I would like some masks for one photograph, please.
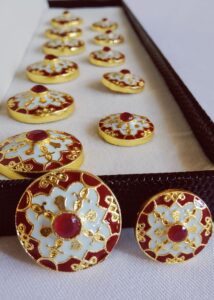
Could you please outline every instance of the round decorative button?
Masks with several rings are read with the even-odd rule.
[[[66,40],[58,39],[51,40],[47,42],[43,45],[43,51],[48,54],[51,54],[60,56],[75,55],[81,53],[85,50],[85,45],[84,41],[77,39],[71,38]]]
[[[195,256],[200,252],[201,252],[207,243],[212,233],[212,219],[211,214],[207,206],[202,199],[188,191],[176,189],[170,189],[157,194],[147,201],[140,212],[138,216],[136,227],[136,236],[139,246],[146,255],[153,259],[161,262],[170,264],[183,262]]]
[[[57,83],[66,82],[74,79],[78,77],[79,73],[79,68],[77,64],[76,63],[66,59],[61,59],[54,55],[50,54],[48,54],[43,61],[37,62],[32,64],[27,67],[26,72],[27,75],[30,80],[37,83]]]
[[[104,32],[108,30],[112,30],[112,31],[118,28],[118,24],[115,22],[113,22],[107,18],[104,18],[100,20],[101,21],[96,22],[91,25],[91,29],[95,31],[100,31]]]
[[[109,47],[104,47],[102,50],[94,51],[90,53],[89,57],[90,63],[95,64],[93,65],[108,67],[120,65],[124,63],[125,61],[125,55],[119,51],[113,50]]]
[[[62,169],[62,170],[49,173],[37,179],[27,188],[18,204],[16,211],[16,228],[18,237],[26,252],[40,265],[58,271],[71,272],[89,268],[104,260],[112,250],[119,238],[121,230],[121,215],[119,205],[115,196],[105,183],[99,178],[86,172]]]
[[[143,144],[151,140],[153,136],[154,132],[154,126],[148,118],[134,114],[129,113],[125,112],[123,113],[119,113],[110,115],[100,120],[98,127],[99,133],[102,138],[109,143],[120,146],[135,146]]]
[[[80,17],[72,16],[70,12],[66,10],[61,15],[57,17],[52,19],[51,21],[51,25],[54,27],[65,28],[72,26],[77,26],[83,23],[82,19]]]
[[[124,42],[124,39],[122,35],[115,32],[110,31],[112,30],[108,30],[104,32],[106,33],[102,33],[96,36],[95,36],[93,40],[95,44],[106,46],[111,45],[115,45],[120,44]]]
[[[128,70],[124,69],[119,72],[113,72],[105,73],[103,76],[102,81],[103,85],[113,91],[123,93],[131,93],[129,94],[139,93],[143,91],[145,84],[144,80],[138,76],[137,76],[133,74]]]
[[[57,39],[66,40],[72,38],[76,38],[82,35],[82,29],[79,29],[81,28],[70,26],[72,27],[62,28],[51,28],[46,30],[45,32],[45,36],[50,39]]]
[[[83,149],[82,145],[78,139],[72,135],[65,132],[49,130],[34,130],[32,131],[26,132],[9,138],[0,143],[0,173],[12,179],[33,178],[40,176],[50,171],[64,167],[71,169],[78,169],[83,162]]]
[[[37,85],[33,87],[32,86],[31,90],[20,93],[10,98],[7,102],[8,111],[11,116],[15,119],[21,122],[28,123],[45,123],[54,121],[66,118],[73,112],[74,108],[74,101],[72,97],[68,94],[56,91],[48,90],[45,86]]]

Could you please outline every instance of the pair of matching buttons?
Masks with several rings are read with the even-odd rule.
[[[40,265],[53,270],[71,272],[85,269],[91,267],[104,260],[110,253],[119,239],[122,225],[122,219],[119,205],[115,196],[106,184],[98,177],[83,171],[73,171],[64,169],[59,171],[48,173],[37,179],[27,188],[18,204],[16,211],[16,228],[18,237],[25,251]],[[139,214],[136,226],[136,238],[141,249],[147,256],[160,262],[164,262],[169,264],[182,262],[196,256],[207,244],[212,232],[212,220],[210,212],[204,201],[190,192],[179,190],[166,190],[156,195],[146,202]]]

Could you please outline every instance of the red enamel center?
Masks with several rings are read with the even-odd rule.
[[[105,47],[104,46],[103,51],[107,52],[111,51],[111,48],[109,47]]]
[[[107,18],[103,18],[102,21],[104,21],[104,22],[108,20]]]
[[[107,30],[106,33],[109,34],[113,32],[111,30]]]
[[[35,130],[28,132],[26,135],[26,137],[30,140],[34,142],[40,141],[46,139],[48,137],[48,133],[46,131],[42,130]]]
[[[45,57],[45,59],[49,60],[53,60],[59,57],[56,56],[51,54],[47,54]]]
[[[56,234],[60,237],[67,239],[69,239],[73,238],[79,234],[81,229],[81,222],[80,220],[75,214],[71,213],[63,213],[55,217],[53,224],[53,229]]]
[[[32,87],[31,90],[32,91],[36,93],[42,93],[47,91],[48,90],[45,86],[41,85],[36,85]]]
[[[67,10],[66,9],[63,13],[63,15],[65,15],[69,14],[69,11]]]
[[[129,70],[125,69],[124,69],[120,71],[122,74],[129,74],[131,72]]]
[[[168,235],[169,239],[173,242],[180,242],[184,241],[187,237],[188,233],[187,229],[182,225],[173,225],[173,227],[172,225],[168,231]]]
[[[122,113],[120,115],[120,119],[124,122],[128,122],[133,120],[134,118],[135,117],[131,114],[127,112]]]

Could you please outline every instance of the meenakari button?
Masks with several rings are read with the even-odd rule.
[[[110,21],[108,18],[104,18],[100,20],[101,21],[96,22],[91,25],[91,29],[97,31],[101,31],[105,32],[107,30],[112,30],[112,31],[118,28],[118,24],[115,22]]]
[[[45,32],[45,36],[50,39],[60,39],[65,40],[71,38],[76,38],[82,35],[82,29],[79,29],[81,28],[70,26],[72,27],[64,28],[51,28],[46,30]]]
[[[78,39],[70,38],[72,39],[63,40],[59,39],[51,40],[47,42],[43,45],[43,51],[47,54],[51,54],[59,56],[75,55],[81,53],[85,50],[85,45],[84,41]]]
[[[139,93],[143,91],[145,84],[144,80],[140,77],[133,74],[128,70],[123,69],[119,72],[113,72],[105,73],[103,76],[102,81],[103,85],[113,91],[123,93],[131,93],[129,94]]]
[[[21,122],[28,123],[45,123],[55,121],[66,118],[73,112],[74,108],[74,99],[70,95],[65,93],[52,90],[48,90],[45,86],[37,85],[33,87],[32,86],[31,90],[20,93],[10,98],[7,102],[8,111],[11,116],[15,119]]]
[[[74,79],[78,77],[79,73],[79,69],[78,65],[74,62],[66,59],[61,59],[56,56],[51,54],[47,54],[44,60],[39,62],[34,63],[28,66],[26,70],[26,73],[29,79],[34,82],[39,83],[57,83],[66,82]]]
[[[125,112],[123,113],[113,114],[106,117],[100,120],[98,127],[99,133],[102,138],[109,143],[120,146],[135,146],[143,144],[151,140],[153,136],[154,132],[154,126],[148,118],[134,114],[129,113]]]
[[[122,53],[116,50],[113,50],[109,47],[104,47],[102,50],[94,51],[90,53],[89,57],[90,63],[95,64],[93,65],[108,67],[120,65],[124,63],[125,61],[125,55]]]
[[[121,230],[121,215],[119,205],[116,198],[108,186],[97,177],[86,172],[66,170],[49,173],[37,179],[27,188],[18,204],[16,211],[16,228],[18,237],[25,251],[40,265],[56,271],[72,272],[85,269],[94,266],[105,259],[109,255],[119,238]]]
[[[199,197],[188,191],[176,189],[166,190],[157,194],[147,201],[140,212],[138,216],[136,227],[136,235],[137,241],[142,251],[148,256],[154,260],[169,264],[178,263],[188,260],[195,256],[204,249],[212,233],[212,222],[211,213],[204,201]]]
[[[94,37],[93,42],[99,45],[107,46],[110,45],[115,45],[120,44],[124,42],[124,39],[122,35],[115,32],[110,31],[112,30],[108,30],[104,33],[102,33]]]
[[[51,21],[51,25],[54,27],[64,28],[72,26],[77,26],[83,23],[82,19],[79,17],[74,16],[68,11],[64,11],[61,15],[57,17],[52,19]]]
[[[0,173],[12,179],[29,178],[34,178],[42,175],[50,171],[64,167],[71,169],[78,169],[83,162],[83,149],[82,145],[78,139],[72,135],[65,132],[50,130],[34,130],[13,136],[0,143]]]

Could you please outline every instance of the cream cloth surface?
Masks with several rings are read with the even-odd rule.
[[[29,44],[7,92],[2,101],[0,114],[1,140],[9,136],[20,132],[37,128],[48,128],[68,131],[76,135],[84,143],[86,158],[83,168],[96,174],[140,173],[213,169],[212,165],[205,156],[178,107],[161,77],[135,35],[121,9],[117,8],[75,9],[75,14],[85,18],[83,39],[87,42],[87,51],[79,56],[71,58],[80,64],[81,75],[77,80],[68,83],[48,86],[52,88],[71,93],[76,101],[76,110],[72,116],[66,120],[54,123],[42,125],[28,125],[19,123],[9,118],[5,108],[5,102],[8,97],[32,87],[33,83],[27,80],[24,73],[25,67],[32,62],[42,59],[41,45],[44,41],[43,32],[48,26],[47,22],[51,17],[59,14],[63,10],[51,9],[44,9],[42,19]],[[87,270],[69,274],[58,273],[41,268],[26,255],[16,237],[4,237],[0,239],[0,299],[53,299],[93,300],[146,299],[171,299],[176,300],[197,299],[210,300],[214,298],[213,284],[214,280],[213,267],[214,263],[213,252],[214,242],[213,237],[204,251],[193,260],[179,265],[169,266],[154,262],[142,254],[137,245],[134,236],[133,229],[122,230],[122,236],[113,252],[106,261],[92,268]],[[129,111],[149,116],[156,126],[156,133],[153,141],[143,146],[132,148],[121,148],[109,145],[100,139],[96,131],[96,124],[99,118],[108,114],[122,111]],[[90,42],[95,33],[89,31],[89,24],[103,17],[108,17],[119,22],[119,31],[125,35],[126,44],[116,47],[127,55],[127,61],[124,66],[117,68],[100,68],[93,66],[88,63],[87,55],[94,49],[99,48]],[[142,75],[146,82],[145,92],[138,95],[127,95],[113,94],[100,84],[100,79],[104,71],[128,68],[137,74]],[[25,23],[24,18],[20,21]]]

